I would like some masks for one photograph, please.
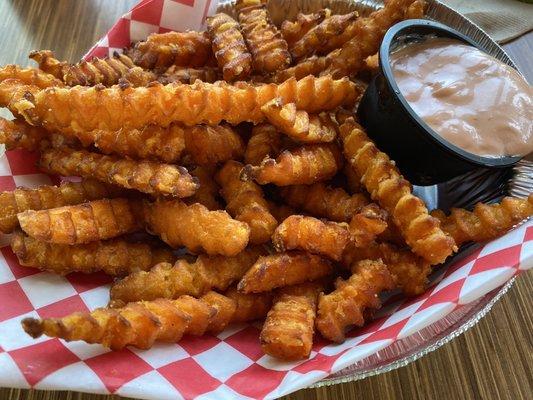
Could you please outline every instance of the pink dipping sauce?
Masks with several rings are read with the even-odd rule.
[[[468,152],[485,157],[520,156],[527,155],[533,151],[533,89],[516,70],[474,47],[454,39],[431,37],[422,42],[409,44],[390,54],[392,71],[401,93],[416,113],[434,130],[447,141]]]

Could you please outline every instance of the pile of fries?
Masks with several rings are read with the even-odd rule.
[[[107,307],[59,318],[25,319],[21,322],[27,334],[98,343],[116,350],[128,345],[147,350],[156,341],[177,342],[185,335],[216,334],[235,322],[265,319],[259,340],[265,353],[286,361],[309,357],[315,332],[332,341],[342,342],[349,328],[362,326],[380,306],[380,292],[400,288],[408,297],[423,293],[432,266],[442,263],[465,242],[491,240],[533,213],[533,195],[528,199],[506,198],[499,204],[479,204],[471,211],[456,209],[449,215],[428,209],[386,154],[379,150],[358,123],[353,111],[364,88],[363,79],[375,68],[376,54],[386,29],[400,20],[423,16],[423,0],[387,0],[383,9],[361,18],[355,12],[336,16],[326,9],[274,26],[262,0],[237,0],[237,20],[223,13],[209,18],[206,31],[156,33],[113,57],[70,64],[56,59],[50,51],[33,51],[29,57],[38,62],[39,69],[9,65],[0,69],[0,103],[14,114],[15,120],[0,120],[0,139],[7,149],[22,148],[40,151],[39,168],[49,174],[81,177],[81,181],[33,189],[21,188],[0,194],[0,231],[12,235],[11,246],[21,264],[60,274],[101,271],[116,277]],[[139,232],[147,232],[139,242]]]

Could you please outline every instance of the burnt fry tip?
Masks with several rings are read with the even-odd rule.
[[[42,323],[43,322],[38,319],[34,318],[29,317],[31,318],[24,318],[21,322],[23,328],[25,332],[33,338],[37,338],[41,336],[43,334],[44,330]]]
[[[246,164],[242,169],[239,175],[239,179],[244,182],[246,182],[254,179],[255,171],[254,172],[255,167],[249,164]]]

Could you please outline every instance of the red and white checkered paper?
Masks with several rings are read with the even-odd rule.
[[[26,388],[71,390],[106,394],[111,393],[145,399],[272,399],[308,386],[332,373],[336,372],[437,321],[458,308],[481,297],[502,285],[518,273],[533,266],[533,221],[529,221],[501,238],[481,247],[465,258],[449,266],[439,268],[434,275],[432,288],[419,297],[407,300],[392,294],[374,321],[364,328],[351,332],[344,344],[334,345],[318,339],[309,360],[286,364],[263,354],[258,343],[259,325],[247,324],[232,326],[219,335],[185,339],[178,344],[159,344],[147,352],[129,348],[112,353],[100,346],[41,337],[35,341],[22,331],[20,320],[26,317],[60,317],[75,311],[90,310],[107,304],[110,278],[102,274],[58,276],[19,265],[9,247],[0,248],[0,386]],[[89,55],[105,55],[144,37],[149,33],[176,29],[197,28],[202,24],[209,9],[214,7],[209,0],[145,0],[120,19],[104,38],[90,51]],[[0,190],[11,190],[18,186],[31,187],[52,182],[51,178],[38,173],[34,166],[36,158],[34,154],[19,150],[6,153],[0,160]],[[3,236],[1,244],[5,246],[9,239]]]

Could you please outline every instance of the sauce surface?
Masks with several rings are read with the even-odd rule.
[[[533,89],[517,71],[489,55],[456,39],[431,37],[422,42],[409,44],[392,53],[390,57],[393,74],[401,93],[416,113],[443,138],[466,151],[481,156],[496,157],[528,154],[533,151]]]

